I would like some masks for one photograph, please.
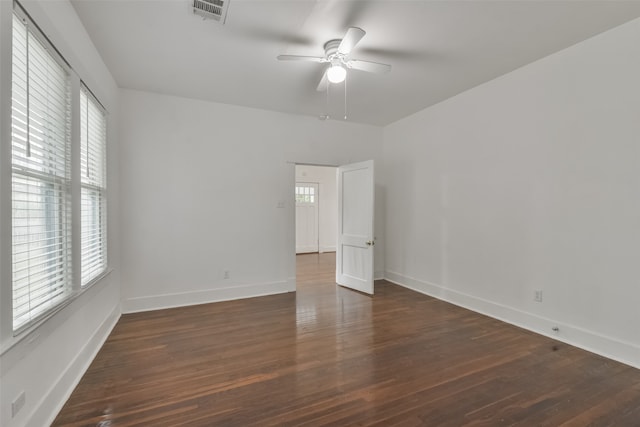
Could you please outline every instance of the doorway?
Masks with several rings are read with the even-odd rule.
[[[337,168],[330,166],[304,165],[297,164],[295,168],[295,239],[296,279],[297,289],[301,291],[301,286],[307,291],[328,285],[335,286],[335,259],[338,209],[337,204]]]
[[[305,253],[320,255],[327,252],[333,253],[335,261],[335,284],[371,295],[374,293],[374,247],[375,242],[374,229],[374,160],[369,160],[335,167],[295,164],[294,173],[295,206],[294,213],[294,267]],[[296,267],[296,283],[298,278]]]
[[[296,254],[336,252],[337,227],[337,168],[329,166],[295,165],[295,228]]]

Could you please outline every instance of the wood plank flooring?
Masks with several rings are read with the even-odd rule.
[[[298,255],[298,292],[293,293],[123,316],[53,424],[57,426],[390,426],[640,426],[640,370],[638,370],[383,281],[377,282],[373,298],[334,285],[334,254]]]

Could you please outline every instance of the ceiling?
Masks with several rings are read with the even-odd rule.
[[[191,12],[189,0],[72,0],[73,5],[109,69],[120,87],[304,115],[319,116],[328,114],[337,120],[344,120],[345,97],[343,84],[331,85],[328,93],[315,91],[324,70],[324,64],[277,61],[276,56],[282,54],[323,56],[323,45],[328,40],[342,37],[349,26],[362,27],[367,33],[350,55],[354,58],[392,64],[390,74],[377,75],[351,70],[348,74],[346,100],[347,120],[383,126],[552,53],[640,16],[640,1],[533,0],[359,1],[333,0],[231,0],[225,25],[213,20],[205,20]]]

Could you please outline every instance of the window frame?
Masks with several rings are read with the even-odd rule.
[[[0,197],[3,203],[0,211],[2,234],[3,238],[0,247],[2,278],[0,290],[2,309],[0,324],[0,354],[3,354],[26,338],[33,339],[36,329],[48,330],[57,326],[59,321],[49,323],[49,320],[83,294],[100,282],[113,271],[107,258],[103,272],[98,273],[82,287],[80,265],[81,234],[80,135],[80,91],[82,83],[79,76],[22,5],[17,1],[1,5],[7,15],[2,15],[2,51],[3,71],[0,90],[2,94],[1,108],[2,136],[0,146],[2,169],[0,176]],[[71,151],[64,159],[70,163],[70,177],[66,182],[71,205],[70,214],[71,280],[68,295],[50,308],[25,322],[18,327],[14,327],[13,305],[13,224],[13,139],[12,88],[14,83],[13,70],[13,48],[14,26],[13,22],[15,18],[28,24],[28,29],[32,34],[60,66],[64,67],[67,77],[70,114],[67,118],[71,132]],[[87,86],[88,91],[101,107],[105,115],[105,128],[108,127],[108,111]],[[106,205],[104,206],[105,226],[110,222]],[[105,153],[109,150],[109,139],[105,136]],[[105,232],[104,247],[108,249],[109,239]],[[106,183],[107,168],[105,164],[105,187]],[[104,199],[109,199],[105,190]]]
[[[80,105],[80,129],[82,133],[83,109],[83,96],[86,97],[87,107],[87,136],[87,152],[89,152],[88,145],[90,132],[89,103],[93,104],[102,117],[104,130],[101,135],[100,160],[99,170],[101,184],[85,182],[85,172],[88,176],[88,170],[80,170],[80,214],[79,218],[80,224],[80,236],[81,240],[80,247],[80,285],[83,290],[102,278],[109,268],[108,241],[108,191],[107,156],[108,126],[108,115],[106,110],[84,82],[81,82],[79,97]],[[100,244],[103,255],[100,269],[93,272],[85,279],[85,274],[82,256],[84,252],[84,247],[82,240],[84,236],[83,227],[84,214],[82,210],[84,201],[83,196],[83,189],[98,193],[99,225],[101,237]],[[85,145],[83,141],[84,135],[80,135],[81,153],[79,167],[83,167],[83,159],[82,150]],[[87,157],[87,168],[89,168],[89,161]]]
[[[12,39],[11,60],[11,151],[11,293],[12,331],[15,336],[48,317],[71,298],[74,292],[73,268],[72,203],[71,185],[72,177],[72,129],[71,124],[73,113],[71,68],[17,2],[13,10],[11,30]],[[51,76],[50,72],[62,74],[64,83],[62,99],[54,96],[55,102],[62,100],[58,112],[63,111],[63,117],[52,117],[48,106],[42,106],[45,116],[40,116],[40,121],[51,119],[63,119],[63,124],[56,120],[54,128],[62,131],[61,140],[50,143],[44,140],[41,145],[43,151],[38,158],[32,156],[33,150],[37,148],[30,143],[32,132],[45,132],[47,126],[41,122],[39,128],[30,124],[38,121],[38,111],[30,105],[32,98],[30,91],[39,92],[35,77],[47,82]],[[44,229],[45,236],[53,233],[55,237],[45,237],[54,242],[54,251],[44,252],[42,248],[36,250],[36,255],[28,255],[24,261],[17,259],[20,252],[16,252],[15,231],[18,221],[26,219],[28,229],[33,226],[32,220],[16,214],[22,208],[16,208],[20,196],[28,198],[23,209],[31,210],[29,203],[41,204],[46,214]],[[16,312],[16,293],[26,289],[26,299],[29,305],[37,301],[37,293],[31,290],[30,272],[26,284],[16,288],[16,263],[27,263],[44,256],[48,257],[46,263],[57,262],[62,267],[54,272],[59,279],[52,281],[47,280],[38,288],[45,296],[40,304],[21,313]],[[16,46],[12,44],[18,30],[25,33],[25,46],[21,54],[25,56],[24,71],[24,104],[22,111],[18,111],[16,105],[17,95],[13,93],[16,67],[14,62]],[[32,46],[41,49],[45,62],[30,64]],[[26,132],[25,155],[15,151],[20,146],[18,133],[24,125]],[[50,86],[39,88],[40,94],[49,104]],[[34,235],[28,231],[27,249],[31,253]],[[18,116],[25,113],[26,123],[20,126]],[[43,192],[33,200],[31,190],[36,189]],[[48,60],[54,63],[60,68],[51,72]],[[48,158],[49,150],[61,151]],[[56,222],[51,229],[45,224],[52,220]],[[45,164],[45,160],[53,161],[57,165]],[[16,26],[16,21],[24,25],[19,30]],[[41,270],[45,277],[52,274]],[[22,186],[27,190],[17,191]],[[37,71],[37,76],[30,75]],[[36,160],[43,162],[38,165]],[[46,297],[47,292],[52,295]]]
[[[320,189],[319,188],[319,183],[311,182],[296,182],[294,191],[295,195],[295,202],[296,206],[311,206],[316,204],[318,195],[316,190]]]

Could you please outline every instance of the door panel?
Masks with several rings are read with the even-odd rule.
[[[338,167],[338,236],[336,260],[336,282],[340,285],[370,294],[374,292],[373,280],[374,254],[373,246],[374,242],[373,230],[374,226],[374,164],[372,160]]]
[[[295,187],[296,205],[296,253],[311,253],[319,251],[319,216],[318,183],[306,183],[298,182]]]

